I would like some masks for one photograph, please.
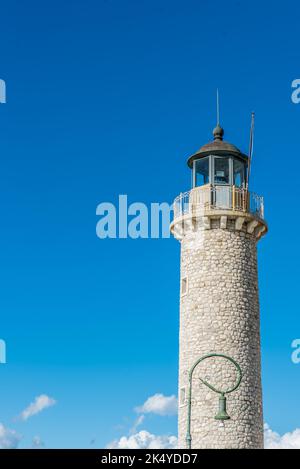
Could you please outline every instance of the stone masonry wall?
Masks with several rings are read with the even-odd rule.
[[[187,278],[187,293],[180,297],[180,348],[179,381],[179,447],[186,449],[188,372],[196,360],[202,356],[211,353],[221,353],[231,356],[240,364],[243,374],[242,382],[238,390],[227,396],[227,411],[231,418],[222,429],[214,417],[218,411],[218,395],[203,385],[199,379],[200,376],[218,388],[228,389],[236,380],[236,372],[231,363],[220,358],[207,359],[196,368],[193,379],[191,424],[192,448],[263,448],[263,426],[260,351],[260,325],[258,291],[256,238],[254,234],[247,234],[246,229],[239,231],[235,230],[235,220],[228,220],[226,229],[220,229],[220,220],[211,220],[211,229],[204,229],[202,220],[198,219],[196,229],[187,231],[181,242],[181,279]]]

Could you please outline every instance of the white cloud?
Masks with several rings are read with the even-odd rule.
[[[136,408],[136,412],[141,413],[152,413],[157,414],[163,416],[169,415],[173,415],[177,414],[177,398],[175,395],[167,396],[162,395],[164,394],[157,393],[146,400],[143,405]]]
[[[34,401],[28,407],[23,410],[20,416],[21,420],[26,420],[36,414],[37,414],[43,410],[56,404],[56,401],[48,396],[44,394],[41,395],[36,397]]]
[[[133,425],[131,429],[130,430],[130,434],[132,434],[136,433],[137,429],[143,422],[145,418],[146,417],[142,414],[138,416]]]
[[[45,446],[43,441],[42,440],[39,436],[34,436],[32,440],[32,448],[35,449],[39,449],[44,447]]]
[[[173,436],[163,435],[156,435],[152,434],[145,430],[141,430],[141,431],[133,435],[127,436],[129,437],[123,436],[118,440],[115,440],[108,445],[107,448],[112,449],[173,449],[177,448],[177,437]]]
[[[276,432],[272,431],[268,424],[265,424],[264,428],[264,432],[265,448],[268,449],[300,449],[300,429],[298,428],[291,432],[286,433],[282,435]]]
[[[13,449],[17,448],[19,443],[21,439],[21,436],[16,432],[5,427],[4,426],[4,425],[0,423],[0,449]]]

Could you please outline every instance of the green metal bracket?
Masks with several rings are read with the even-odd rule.
[[[232,358],[226,355],[222,354],[213,353],[204,356],[198,359],[191,368],[189,372],[189,381],[188,404],[187,428],[186,439],[187,448],[191,449],[192,440],[191,433],[191,413],[192,391],[192,383],[193,373],[195,369],[200,363],[206,359],[216,357],[220,357],[225,359],[231,362],[235,367],[237,371],[237,380],[235,385],[231,388],[224,390],[219,390],[201,378],[199,379],[203,384],[216,393],[220,394],[219,401],[219,409],[218,413],[215,417],[216,420],[224,421],[230,419],[230,417],[227,413],[226,406],[226,395],[236,390],[239,386],[241,382],[242,378],[242,372],[240,367],[238,363]]]

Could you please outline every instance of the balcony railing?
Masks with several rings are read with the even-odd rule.
[[[264,202],[263,197],[248,191],[244,188],[238,188],[234,186],[217,186],[205,185],[207,186],[197,187],[176,197],[173,204],[174,214],[174,219],[188,214],[201,215],[208,211],[217,210],[237,211],[238,212],[250,213],[259,218],[264,220]]]

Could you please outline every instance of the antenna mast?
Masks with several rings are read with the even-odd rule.
[[[251,122],[250,133],[249,150],[248,167],[247,176],[247,180],[246,187],[248,191],[249,185],[249,181],[251,172],[251,168],[253,153],[254,133],[254,127],[255,115],[253,111],[251,114]]]
[[[219,101],[219,91],[217,87],[216,104],[217,102],[217,126],[220,125],[220,116]]]

